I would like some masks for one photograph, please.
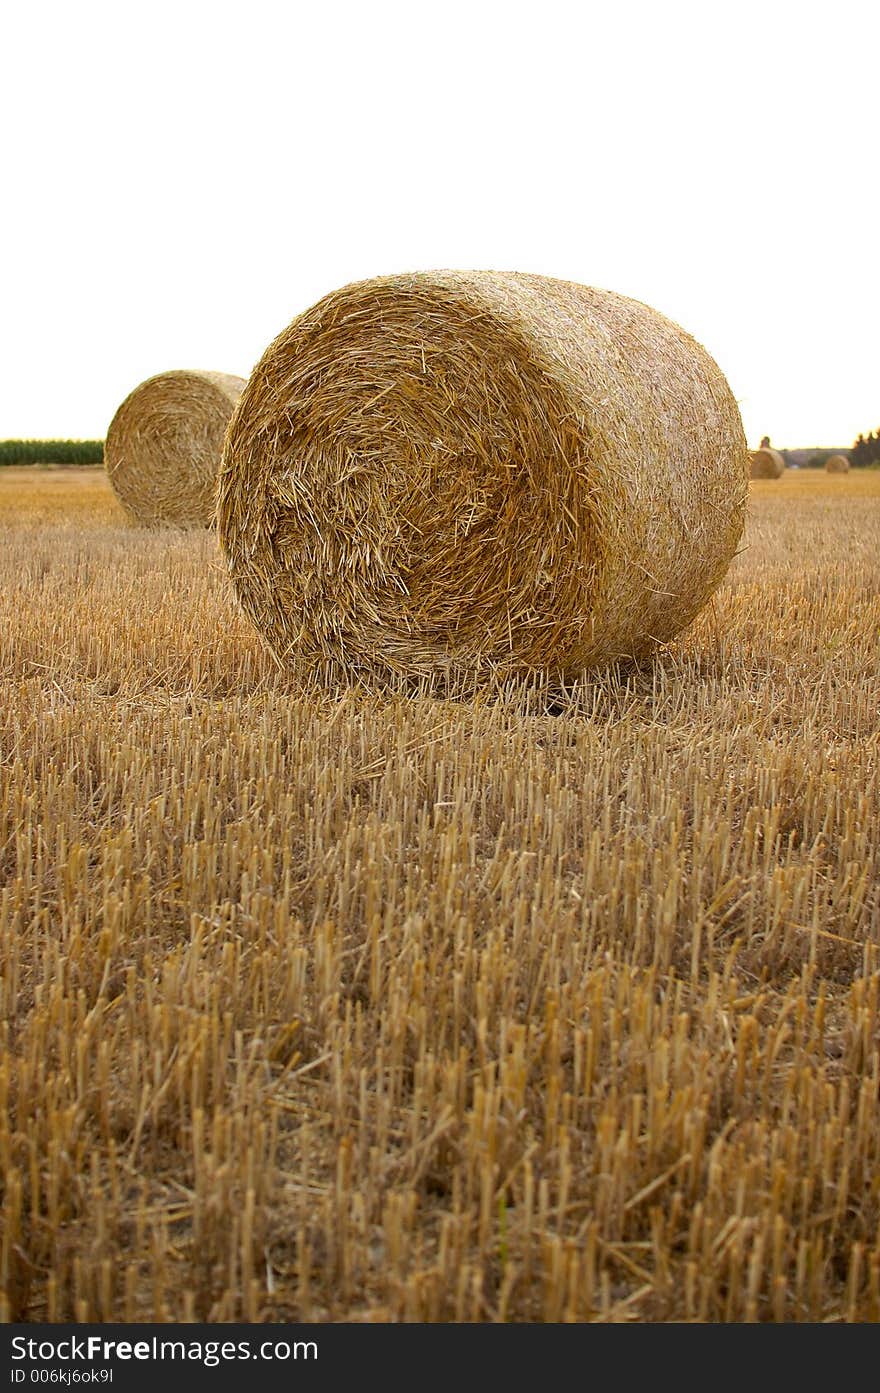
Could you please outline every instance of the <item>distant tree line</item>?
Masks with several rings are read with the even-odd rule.
[[[77,465],[96,464],[103,462],[103,440],[0,440],[0,465],[59,464]]]
[[[880,427],[872,433],[865,435],[860,434],[849,453],[850,461],[853,466],[876,464],[880,462]]]

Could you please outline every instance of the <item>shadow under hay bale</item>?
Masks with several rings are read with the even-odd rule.
[[[220,373],[183,370],[174,370],[152,377],[136,387],[117,410],[106,436],[104,455],[108,477],[130,520],[141,526],[208,527],[214,523],[216,482],[225,430],[245,383],[244,379]]]
[[[358,677],[504,678],[541,672],[566,678],[598,664],[645,656],[689,624],[724,576],[742,533],[747,498],[748,452],[737,407],[724,376],[706,351],[678,326],[643,304],[606,291],[525,274],[441,271],[380,278],[336,291],[294,321],[267,350],[246,387],[229,427],[218,488],[219,540],[241,605],[283,663],[321,671],[330,682]]]
[[[770,447],[764,447],[750,453],[750,478],[755,479],[773,479],[781,477],[785,471],[785,464],[784,457],[777,451]]]

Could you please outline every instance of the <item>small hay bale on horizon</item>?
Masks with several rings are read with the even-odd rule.
[[[532,274],[436,271],[378,278],[336,290],[300,316],[272,343],[253,372],[229,425],[218,487],[218,536],[240,604],[281,663],[338,682],[374,678],[490,680],[539,672],[567,679],[598,664],[647,655],[690,623],[724,577],[743,531],[748,491],[748,452],[737,404],[718,365],[684,330],[648,306],[610,292]]]
[[[839,453],[828,457],[825,462],[825,470],[830,473],[845,473],[850,471],[850,462],[847,456]]]
[[[116,412],[107,433],[104,450],[105,468],[111,483],[130,520],[141,527],[209,527],[214,523],[216,484],[225,432],[234,408],[246,383],[241,377],[215,372],[191,370],[173,370],[148,378],[128,395]]]
[[[750,478],[755,479],[773,479],[781,477],[786,469],[784,457],[776,450],[771,447],[763,447],[750,453]]]

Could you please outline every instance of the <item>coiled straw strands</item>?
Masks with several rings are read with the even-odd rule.
[[[773,448],[763,447],[751,453],[750,475],[752,479],[773,479],[781,477],[785,471],[785,461],[783,456]]]
[[[269,347],[250,379],[230,424],[218,488],[218,535],[240,603],[281,661],[345,681],[360,676],[521,675],[538,671],[565,677],[619,657],[645,655],[687,626],[722,580],[742,534],[747,496],[748,454],[737,405],[717,364],[685,331],[649,307],[610,292],[533,275],[446,271],[386,277],[345,287],[303,314]]]
[[[152,377],[138,386],[119,407],[107,432],[104,463],[111,482],[131,521],[142,526],[209,527],[214,521],[216,484],[224,434],[234,407],[246,382],[239,377],[213,372],[174,370]]]

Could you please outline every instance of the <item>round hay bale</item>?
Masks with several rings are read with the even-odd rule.
[[[142,526],[208,527],[214,522],[216,482],[226,427],[246,382],[242,378],[215,372],[173,370],[153,377],[140,384],[120,405],[108,429],[104,450],[105,466],[112,485],[131,521]]]
[[[718,365],[681,328],[647,306],[610,292],[533,275],[444,271],[379,278],[340,289],[300,316],[270,345],[248,382],[227,433],[218,489],[218,536],[240,604],[281,661],[345,681],[357,676],[504,676],[538,671],[565,677],[616,658],[645,655],[688,625],[723,578],[742,534],[747,498],[748,454],[738,408]]]
[[[825,463],[825,470],[830,473],[842,473],[849,472],[850,468],[849,458],[842,454],[835,454],[828,457]]]
[[[782,476],[785,471],[785,462],[783,456],[777,451],[770,447],[764,447],[751,453],[750,478],[755,479],[774,479]]]

